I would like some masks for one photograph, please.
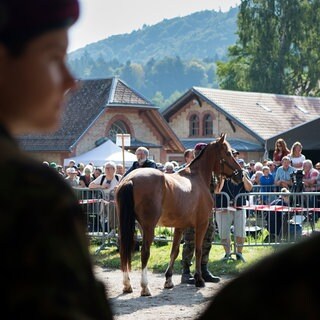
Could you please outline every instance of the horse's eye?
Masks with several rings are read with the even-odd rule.
[[[229,151],[227,151],[227,156],[231,156],[231,152]]]

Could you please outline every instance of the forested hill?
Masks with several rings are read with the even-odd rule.
[[[127,34],[112,36],[106,39],[88,45],[69,54],[69,61],[79,58],[86,52],[93,59],[103,58],[106,61],[117,60],[121,63],[125,63],[129,60],[133,62],[145,63],[152,58],[157,60],[167,56],[178,56],[183,60],[189,60],[195,58],[200,59],[204,59],[208,58],[212,59],[221,58],[226,52],[228,46],[235,43],[236,35],[236,16],[238,12],[238,8],[231,8],[228,12],[204,11],[199,12],[183,17],[179,17],[171,19],[166,19],[159,23],[151,26],[144,25],[141,29]]]
[[[186,91],[193,86],[217,87],[216,72],[216,60],[226,60],[227,47],[236,43],[237,19],[238,8],[232,8],[227,12],[205,11],[199,12],[183,17],[167,19],[153,26],[144,26],[140,29],[129,34],[117,35],[88,45],[69,54],[68,61],[74,75],[78,78],[103,78],[117,76],[151,100],[160,107],[168,105]]]

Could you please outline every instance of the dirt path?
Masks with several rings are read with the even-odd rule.
[[[147,320],[191,319],[195,319],[202,311],[209,302],[211,297],[231,278],[223,278],[219,284],[207,283],[205,288],[197,288],[192,285],[180,284],[180,274],[173,275],[173,279],[175,286],[173,289],[163,289],[165,278],[163,274],[148,273],[149,286],[152,294],[152,297],[140,297],[140,272],[134,271],[130,274],[131,281],[133,288],[133,294],[122,294],[122,273],[118,270],[103,269],[97,266],[95,270],[97,277],[103,281],[107,286],[109,299],[110,299],[116,320],[126,320],[131,319]]]

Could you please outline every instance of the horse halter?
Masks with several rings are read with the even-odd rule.
[[[220,158],[221,173],[224,172],[224,166],[226,166],[230,169],[232,170],[232,175],[229,177],[227,177],[231,179],[234,178],[239,178],[239,180],[241,180],[243,176],[242,170],[234,169],[233,168],[223,157],[221,160]]]

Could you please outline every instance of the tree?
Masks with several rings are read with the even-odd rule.
[[[136,63],[132,63],[129,59],[124,67],[123,65],[122,71],[121,69],[120,77],[128,83],[138,89],[139,89],[143,86],[144,80],[144,72],[143,68],[140,64]]]
[[[153,66],[150,74],[148,79],[150,83],[156,84],[156,88],[161,88],[162,93],[165,98],[169,97],[174,89],[179,90],[184,90],[184,86],[183,82],[184,76],[184,65],[179,57],[165,57],[164,59],[157,61]]]
[[[156,106],[161,107],[164,105],[164,98],[161,92],[159,91],[157,91],[152,99],[152,101]]]
[[[318,83],[320,71],[319,59],[320,55],[320,43],[319,22],[319,0],[242,0],[238,17],[238,32],[239,38],[235,46],[230,47],[228,52],[230,59],[227,63],[219,62],[217,73],[221,87],[227,89],[288,94],[315,95],[319,94],[319,87]]]
[[[185,86],[186,88],[194,86],[198,86],[200,85],[207,86],[208,84],[206,70],[204,64],[199,61],[199,60],[194,59],[185,64]]]

